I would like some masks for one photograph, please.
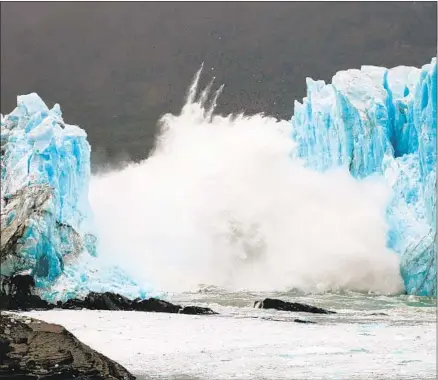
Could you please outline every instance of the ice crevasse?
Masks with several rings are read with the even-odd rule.
[[[335,73],[331,84],[307,78],[307,94],[302,103],[295,101],[292,121],[292,137],[298,144],[296,155],[305,159],[306,165],[321,171],[337,166],[347,166],[353,176],[360,179],[372,175],[382,175],[393,190],[392,198],[386,212],[389,227],[387,245],[400,255],[400,270],[408,294],[436,296],[436,142],[437,102],[437,67],[435,58],[421,68],[401,66],[390,69],[372,66],[362,66],[360,70],[348,70]]]
[[[130,277],[119,268],[105,265],[96,256],[97,239],[93,230],[93,215],[88,200],[88,191],[90,175],[90,148],[85,131],[77,126],[65,124],[58,103],[50,110],[36,93],[18,96],[17,106],[11,113],[1,118],[1,254],[0,258],[1,274],[5,276],[22,271],[31,271],[41,295],[49,301],[63,300],[84,295],[90,291],[115,291],[128,296],[145,296],[146,290],[137,285]]]

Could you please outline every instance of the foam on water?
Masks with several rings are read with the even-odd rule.
[[[235,290],[243,289],[276,290],[296,288],[306,291],[323,291],[344,289],[396,293],[403,289],[398,256],[386,246],[388,228],[384,213],[390,196],[390,190],[381,178],[372,176],[365,179],[355,179],[343,167],[320,173],[307,168],[294,152],[296,148],[290,136],[290,123],[261,115],[230,115],[226,117],[213,114],[219,92],[208,102],[208,88],[196,98],[199,76],[198,71],[180,115],[166,114],[161,121],[161,131],[155,149],[148,159],[119,171],[93,176],[90,186],[90,200],[94,210],[99,239],[98,251],[100,256],[129,270],[136,279],[142,278],[165,291],[180,291],[197,289],[201,284],[213,285]]]
[[[406,380],[408,379],[436,379],[436,307],[411,307],[401,300],[405,297],[385,297],[351,296],[345,299],[331,299],[328,294],[311,297],[312,303],[325,304],[338,313],[330,315],[320,315],[256,309],[249,306],[258,298],[239,294],[238,298],[244,301],[243,307],[224,306],[208,303],[196,303],[203,306],[210,306],[221,314],[205,317],[158,313],[56,310],[26,314],[49,322],[61,324],[86,344],[121,364],[141,379],[231,379],[357,379]],[[293,322],[295,318],[315,322],[311,324],[299,324]],[[292,299],[303,303],[308,301],[293,295]],[[187,300],[181,304],[193,304],[193,300]],[[357,306],[357,310],[351,310],[351,304]]]

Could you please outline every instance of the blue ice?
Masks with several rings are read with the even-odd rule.
[[[50,110],[36,93],[18,97],[17,106],[11,113],[1,118],[1,195],[2,217],[2,240],[8,232],[4,227],[14,227],[14,220],[25,228],[15,247],[15,255],[21,259],[2,260],[2,274],[31,269],[41,294],[48,300],[57,300],[80,296],[92,291],[115,291],[128,296],[145,296],[146,292],[119,268],[107,266],[96,257],[97,238],[93,230],[93,215],[88,199],[88,192],[90,176],[90,148],[85,131],[77,126],[66,124],[63,120],[61,111],[58,103]],[[35,212],[32,206],[35,199],[43,200]]]
[[[382,175],[393,190],[392,198],[386,212],[389,228],[387,243],[400,257],[402,275],[407,293],[421,295],[436,295],[436,150],[437,72],[436,57],[430,63],[418,68],[401,66],[390,69],[363,65],[360,70],[348,70],[335,73],[331,84],[307,78],[307,94],[302,103],[295,101],[295,111],[291,121],[293,138],[298,144],[297,155],[305,159],[307,165],[321,171],[337,166],[346,166],[354,177],[359,179],[372,175]]]

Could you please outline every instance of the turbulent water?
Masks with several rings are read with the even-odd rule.
[[[261,291],[298,289],[305,292],[339,291],[345,289],[366,292],[399,293],[403,288],[397,255],[386,247],[387,225],[385,219],[385,209],[390,191],[377,177],[359,181],[342,169],[319,173],[306,168],[299,159],[291,159],[296,145],[290,137],[290,122],[261,115],[215,115],[214,110],[221,89],[209,97],[211,85],[197,96],[199,71],[188,93],[187,101],[179,115],[165,115],[160,121],[161,130],[154,150],[148,159],[138,164],[132,164],[121,170],[94,176],[90,185],[90,200],[93,207],[99,240],[98,253],[104,260],[116,263],[156,289],[172,292],[196,290],[203,286],[216,286],[230,291],[255,290]]]
[[[158,313],[79,311],[64,311],[33,312],[29,315],[51,322],[62,324],[88,345],[122,364],[140,379],[173,380],[242,379],[278,379],[389,380],[436,379],[436,298],[410,296],[374,296],[349,292],[341,294],[302,295],[296,292],[229,292],[210,287],[197,292],[174,295],[173,300],[178,303],[208,306],[221,313],[214,316],[194,316]],[[253,309],[252,302],[267,296],[307,303],[335,310],[337,314],[321,315]],[[316,323],[306,324],[293,322],[297,318]]]

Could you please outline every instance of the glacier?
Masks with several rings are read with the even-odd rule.
[[[115,291],[128,296],[146,296],[146,290],[140,287],[125,273],[119,268],[107,266],[96,257],[97,239],[93,224],[93,215],[88,199],[88,191],[90,175],[90,148],[85,131],[77,126],[66,124],[63,120],[61,110],[57,103],[50,110],[36,93],[18,96],[16,108],[9,114],[1,117],[1,275],[6,276],[23,271],[30,271],[43,298],[55,301],[83,295],[91,291]]]
[[[294,114],[290,122],[290,138],[296,142],[297,148],[291,153],[292,159],[299,158],[309,167],[321,172],[344,165],[358,181],[371,176],[381,176],[392,190],[392,196],[386,210],[386,217],[388,225],[387,246],[400,256],[400,270],[407,293],[426,296],[436,295],[436,57],[431,62],[419,68],[401,66],[392,69],[370,66],[338,72],[329,84],[307,78],[307,97],[294,104]],[[38,290],[44,299],[54,301],[83,296],[90,291],[111,291],[133,298],[150,296],[153,292],[152,286],[138,283],[130,274],[121,268],[104,262],[99,255],[99,242],[94,223],[92,208],[88,201],[91,151],[85,131],[79,127],[64,123],[59,105],[49,109],[36,93],[18,97],[17,106],[10,114],[1,117],[1,252],[0,263],[2,276],[29,269],[35,277]]]
[[[331,84],[306,78],[307,96],[300,102],[294,102],[294,114],[291,120],[292,130],[291,135],[299,147],[293,155],[304,159],[309,167],[321,171],[340,166],[346,166],[355,178],[360,179],[374,175],[383,176],[392,190],[392,198],[386,210],[386,215],[389,227],[387,245],[400,255],[400,269],[407,293],[426,296],[436,296],[436,134],[437,102],[437,67],[435,58],[421,68],[401,66],[390,69],[372,66],[362,66],[360,70],[352,69],[335,73]]]

